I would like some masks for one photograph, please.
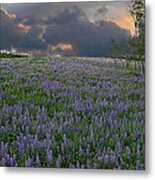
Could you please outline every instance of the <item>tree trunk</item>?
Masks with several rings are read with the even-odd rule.
[[[129,60],[126,60],[126,67],[129,68]]]
[[[142,68],[142,72],[145,77],[145,62],[143,61],[141,61]]]
[[[135,60],[135,70],[137,70],[137,62]]]

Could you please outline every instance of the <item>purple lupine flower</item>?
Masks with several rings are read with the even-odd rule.
[[[66,134],[63,135],[63,140],[66,145],[67,140],[66,135]]]
[[[90,150],[87,146],[86,150],[86,154],[89,155]]]
[[[2,99],[6,97],[6,96],[5,92],[1,92],[0,96]]]
[[[65,146],[65,144],[63,142],[61,145],[61,151],[64,152]]]
[[[5,167],[7,162],[6,158],[4,156],[2,159],[2,166]]]
[[[122,153],[122,147],[119,141],[117,143],[117,147],[120,153],[121,151]]]
[[[70,163],[69,168],[75,168],[75,167],[72,163],[71,165]]]
[[[26,153],[29,154],[30,153],[31,147],[29,143],[27,143],[26,146]]]
[[[25,166],[27,167],[31,167],[32,163],[32,159],[30,157],[29,159],[25,161]]]
[[[15,115],[13,118],[12,116],[12,122],[15,123],[16,119]]]
[[[56,167],[59,168],[61,163],[61,156],[60,153],[56,161]]]
[[[98,156],[98,160],[100,161],[104,158],[102,156]]]
[[[129,147],[126,147],[126,151],[127,155],[131,155],[131,151]]]
[[[71,159],[71,158],[70,154],[67,154],[66,157],[69,162]]]
[[[77,111],[81,111],[85,112],[85,107],[82,101],[78,100],[77,99],[74,105],[74,106]]]
[[[39,121],[40,121],[41,117],[39,112],[37,110],[36,116],[36,120]]]
[[[140,158],[141,154],[140,150],[137,148],[137,157]]]
[[[11,167],[15,166],[14,165],[14,158],[12,157],[11,156],[9,161],[11,162],[9,162]]]
[[[42,125],[41,128],[43,133],[45,131],[45,127],[42,123]]]
[[[31,122],[29,119],[28,119],[26,123],[27,126],[30,126]]]
[[[46,155],[47,161],[51,163],[53,159],[52,150],[47,149],[46,151]]]
[[[108,138],[110,134],[109,130],[106,130],[106,138]]]
[[[22,125],[22,130],[24,133],[25,129],[25,125]]]
[[[93,142],[94,142],[94,134],[93,130],[91,130],[90,135],[90,141]]]
[[[22,125],[24,121],[23,117],[21,115],[18,119],[19,124],[21,124]]]
[[[116,158],[115,154],[111,154],[113,155],[110,155],[110,163],[113,164],[116,162]]]
[[[91,109],[93,109],[93,105],[89,97],[87,100],[88,107]]]
[[[136,170],[140,170],[141,168],[141,164],[140,160],[137,160],[136,163],[136,167],[135,168]]]
[[[26,126],[26,132],[28,135],[29,131],[29,126]]]
[[[109,155],[108,154],[104,155],[104,158],[103,159],[105,164],[109,163]]]
[[[61,133],[63,128],[61,124],[58,130],[58,133]]]
[[[51,137],[50,133],[48,132],[46,132],[46,137],[47,141],[49,141]]]
[[[29,117],[29,109],[27,107],[24,115],[27,117]]]
[[[126,138],[127,136],[127,132],[123,133],[123,138]]]
[[[60,152],[60,147],[58,146],[56,147],[58,152]]]
[[[95,162],[93,168],[96,169],[98,168],[97,164]]]
[[[36,164],[40,164],[40,159],[38,153],[36,156]]]
[[[36,133],[35,138],[33,142],[34,146],[38,146],[39,144],[39,142],[37,134]]]
[[[84,169],[85,168],[84,164],[81,164],[81,169]]]
[[[79,161],[77,161],[76,166],[76,168],[80,168],[80,164]]]
[[[78,150],[80,156],[81,154],[82,156],[83,152],[81,145],[79,147],[79,152]]]
[[[81,117],[77,117],[76,120],[76,122],[80,122],[81,121]]]
[[[37,125],[38,133],[42,132],[41,131],[41,125],[39,125],[41,124]]]
[[[16,143],[18,147],[18,153],[21,157],[23,153],[23,147],[21,143],[19,142]]]
[[[102,145],[103,145],[104,141],[104,137],[102,138],[101,139],[99,144]]]
[[[1,148],[0,151],[2,155],[5,151],[5,146],[3,141],[1,141]]]
[[[90,169],[91,168],[90,161],[91,160],[87,159],[87,168]]]

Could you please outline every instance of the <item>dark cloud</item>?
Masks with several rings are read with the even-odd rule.
[[[42,40],[38,38],[42,32],[42,28],[38,26],[32,26],[32,27],[29,32],[25,34],[23,38],[21,39],[19,44],[22,49],[27,50],[42,50],[47,48],[47,43],[42,41]]]
[[[81,9],[73,3],[43,3],[41,4],[34,4],[23,6],[15,11],[17,17],[13,20],[6,16],[6,14],[2,12],[1,19],[1,31],[0,36],[1,40],[0,49],[8,48],[14,47],[21,50],[30,51],[41,54],[42,51],[45,54],[49,52],[49,48],[54,48],[54,46],[60,47],[60,44],[65,47],[64,44],[71,44],[73,47],[73,51],[63,53],[68,55],[91,56],[104,56],[104,53],[109,49],[110,45],[110,40],[111,38],[117,41],[127,40],[130,36],[128,31],[121,28],[115,24],[104,20],[92,23],[82,9]],[[105,5],[103,6],[96,11],[96,15],[105,14],[107,10]],[[27,28],[30,27],[26,32],[23,28]],[[21,30],[18,25],[21,22]],[[59,48],[61,51],[64,49]]]
[[[6,11],[1,8],[0,9],[0,49],[4,49],[10,47],[15,47],[18,43],[18,39],[21,39],[22,35],[22,34],[17,26],[14,22],[14,19],[10,19],[12,18],[8,16]]]
[[[46,24],[59,24],[63,25],[77,21],[87,22],[89,21],[87,17],[78,7],[74,6],[70,6],[70,7],[64,9],[60,11],[61,10],[57,11],[56,10],[56,15],[52,16],[50,16],[46,22],[48,23]]]
[[[129,35],[128,31],[122,29],[115,24],[110,22],[104,21],[100,21],[95,24],[88,21],[85,21],[85,18],[80,17],[80,16],[77,10],[74,14],[66,9],[65,10],[58,14],[56,17],[49,19],[51,21],[48,23],[52,25],[48,26],[46,32],[43,37],[48,43],[56,45],[57,44],[62,42],[65,43],[70,43],[74,45],[76,50],[76,55],[85,56],[103,56],[105,51],[109,48],[109,44],[111,38],[117,41],[126,40],[128,39]]]
[[[23,32],[23,28],[22,30],[18,25],[20,22],[17,23],[17,20],[15,16],[15,18],[11,18],[11,12],[9,17],[8,12],[4,10],[1,7],[0,12],[0,49],[10,49],[13,47],[18,49],[21,50],[40,49],[45,49],[47,46],[45,42],[38,38],[42,31],[40,27],[35,26],[31,27],[28,33]],[[24,24],[23,25],[24,27]]]
[[[108,8],[104,5],[102,7],[96,10],[95,15],[96,16],[102,16],[102,17],[108,12]]]

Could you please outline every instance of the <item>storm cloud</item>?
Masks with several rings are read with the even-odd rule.
[[[95,16],[101,16],[105,15],[108,11],[107,7],[103,5],[102,7],[96,10]]]
[[[35,26],[30,27],[27,33],[24,31],[24,27],[26,31],[26,29],[28,26],[21,22],[17,22],[17,17],[11,18],[11,15],[15,15],[13,14],[8,12],[1,8],[0,11],[0,49],[7,49],[16,48],[20,50],[27,50],[44,49],[47,47],[45,43],[40,39],[38,37],[39,35],[42,31],[39,27]],[[9,13],[10,15],[10,16],[8,15]]]
[[[0,9],[1,15],[0,42],[0,49],[9,49],[13,47],[26,52],[38,52],[39,56],[43,51],[43,54],[56,53],[60,53],[64,55],[89,56],[104,56],[106,51],[110,48],[110,40],[112,39],[116,41],[127,41],[130,36],[129,31],[121,28],[114,23],[104,20],[99,19],[99,21],[91,22],[87,14],[74,3],[44,3],[40,4],[26,4],[10,13],[17,15],[12,19],[4,12],[2,8]],[[106,7],[102,6],[103,7],[97,9],[96,16],[104,15],[108,11]]]
[[[16,19],[15,15],[14,18],[11,18],[11,16],[9,16],[8,12],[1,8],[0,9],[0,49],[4,49],[9,47],[12,46],[16,46],[17,42],[17,39],[21,39],[22,35],[22,34],[19,29],[17,25],[14,22],[15,17]]]
[[[21,48],[22,46],[22,49],[27,50],[39,50],[46,49],[47,47],[47,43],[43,41],[39,38],[41,33],[42,33],[42,28],[39,26],[32,26],[30,30],[29,29],[28,33],[25,34],[23,38],[22,37],[19,44]]]
[[[63,42],[64,43],[69,43],[74,45],[75,49],[75,55],[84,56],[102,56],[104,53],[109,47],[111,38],[117,41],[126,40],[128,39],[129,35],[128,31],[122,29],[115,24],[110,22],[104,21],[103,20],[95,23],[91,23],[80,11],[71,11],[71,10],[67,8],[65,9],[55,17],[51,18],[48,23],[51,24],[47,27],[46,32],[43,36],[45,40],[51,44],[55,45]]]

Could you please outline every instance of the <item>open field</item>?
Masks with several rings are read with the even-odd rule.
[[[51,59],[0,60],[0,151],[0,166],[47,167],[81,168],[122,169],[145,169],[145,107],[144,102],[145,98],[144,77],[130,68],[123,67],[112,63],[106,64],[100,59],[66,59],[57,58]]]

